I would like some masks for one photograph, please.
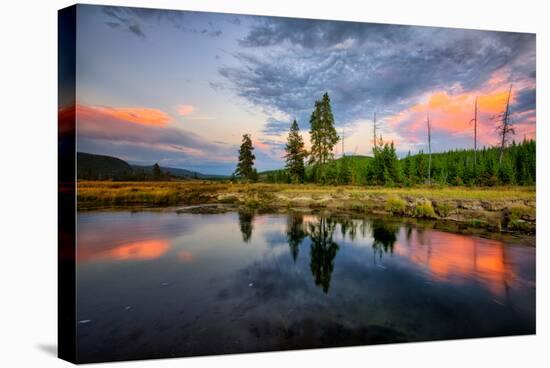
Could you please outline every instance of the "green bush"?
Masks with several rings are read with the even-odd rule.
[[[402,215],[406,213],[406,202],[402,199],[398,197],[391,197],[387,199],[386,198],[385,206],[385,210],[390,213],[398,215]]]
[[[438,217],[436,215],[433,207],[431,201],[427,200],[425,201],[417,204],[415,208],[414,213],[415,217],[424,218],[434,218]]]
[[[512,219],[508,224],[508,228],[511,230],[516,230],[521,231],[526,230],[529,228],[527,222],[523,220],[519,219]]]
[[[530,217],[534,215],[534,209],[532,209],[524,205],[517,205],[510,207],[509,211],[510,219],[511,222],[523,219],[523,217]]]
[[[447,217],[452,211],[456,209],[457,208],[453,205],[447,202],[441,202],[436,204],[435,209],[436,213],[440,216],[443,217]]]
[[[487,227],[488,225],[487,221],[479,219],[475,219],[475,218],[470,221],[470,226],[480,228]]]

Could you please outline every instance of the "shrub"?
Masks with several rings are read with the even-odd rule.
[[[509,223],[508,222],[508,227],[510,230],[514,230],[523,231],[528,229],[529,228],[527,222],[523,220],[519,219],[511,219]]]
[[[525,217],[529,217],[533,216],[534,212],[534,210],[524,205],[517,205],[510,207],[509,211],[510,221],[511,222],[523,219]]]
[[[480,228],[485,227],[489,224],[485,221],[480,219],[475,219],[475,218],[470,221],[470,226]]]
[[[402,199],[398,197],[391,197],[386,200],[385,205],[385,210],[390,213],[398,215],[402,215],[406,213],[406,202]]]
[[[427,200],[425,201],[417,204],[414,211],[414,215],[417,217],[422,218],[434,218],[438,217],[436,215],[433,207],[431,201]]]
[[[453,205],[447,202],[440,202],[436,204],[435,209],[435,210],[439,216],[443,217],[447,217],[456,207]]]

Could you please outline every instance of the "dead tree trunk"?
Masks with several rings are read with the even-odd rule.
[[[345,153],[344,140],[344,128],[342,128],[342,157],[345,157]]]
[[[431,153],[431,125],[429,115],[429,111],[427,114],[427,119],[428,139],[429,156],[428,171],[428,183],[431,184],[431,158],[432,160]]]
[[[376,123],[376,112],[374,112],[373,127],[373,153],[376,149],[377,145],[377,141],[376,128],[377,128]]]
[[[478,104],[477,102],[478,100],[476,96],[475,102],[474,117],[470,122],[470,123],[474,122],[474,174],[478,173],[477,172],[477,122],[478,108]]]
[[[504,150],[509,134],[514,134],[515,132],[511,126],[509,120],[510,110],[509,110],[512,85],[510,85],[509,91],[506,104],[505,110],[502,116],[502,120],[501,124],[499,128],[499,132],[501,136],[501,140],[499,160],[499,167],[502,163],[503,155],[504,154]]]

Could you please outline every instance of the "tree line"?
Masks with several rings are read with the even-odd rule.
[[[425,154],[422,150],[413,155],[409,152],[406,157],[399,160],[394,142],[385,142],[381,135],[376,135],[377,124],[375,115],[373,121],[373,157],[346,156],[342,147],[342,157],[336,160],[334,156],[334,147],[343,137],[338,136],[328,93],[324,94],[320,100],[316,101],[310,119],[310,133],[311,149],[307,151],[296,119],[291,123],[285,147],[285,169],[266,172],[260,176],[254,167],[253,145],[249,134],[245,134],[239,151],[239,161],[234,175],[241,180],[256,181],[260,180],[272,183],[315,183],[337,185],[367,185],[408,186],[422,184],[495,186],[496,185],[533,185],[536,181],[536,144],[535,140],[525,139],[519,143],[511,139],[515,132],[510,121],[510,89],[502,114],[497,115],[498,123],[496,132],[499,136],[499,146],[477,149],[477,117],[478,111],[476,98],[474,117],[474,149],[465,149],[431,154],[431,123],[428,113],[426,120],[429,152]]]

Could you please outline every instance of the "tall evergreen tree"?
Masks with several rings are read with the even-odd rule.
[[[342,184],[346,185],[351,183],[352,179],[352,169],[350,166],[349,157],[344,156],[340,159],[339,174],[339,183]]]
[[[242,139],[242,143],[239,150],[239,154],[237,167],[235,171],[236,176],[248,180],[252,180],[254,176],[254,168],[253,168],[255,157],[253,153],[254,148],[249,134],[244,134]]]
[[[162,177],[162,172],[158,163],[155,163],[153,166],[153,176],[155,180],[160,180]]]
[[[285,149],[286,169],[290,177],[292,182],[301,182],[304,180],[305,172],[304,159],[307,155],[297,122],[294,120],[290,128]]]
[[[333,148],[339,139],[334,124],[334,119],[330,103],[330,99],[327,92],[325,93],[320,101],[315,101],[315,109],[312,114],[310,120],[310,137],[312,146],[311,149],[309,163],[319,167],[322,176],[326,164],[333,159]]]

